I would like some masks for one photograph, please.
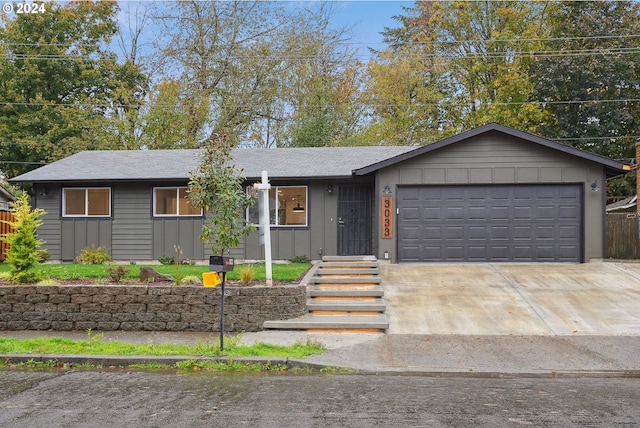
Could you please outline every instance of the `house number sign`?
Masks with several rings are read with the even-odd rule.
[[[382,239],[393,239],[393,224],[392,220],[393,208],[393,201],[392,197],[381,197],[382,205]]]

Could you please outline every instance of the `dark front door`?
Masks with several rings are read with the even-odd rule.
[[[371,186],[362,184],[355,184],[351,185],[340,185],[338,189],[338,255],[344,256],[353,255],[367,255],[372,253],[371,238],[372,215]]]

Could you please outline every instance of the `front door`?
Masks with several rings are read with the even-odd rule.
[[[342,256],[357,255],[365,255],[372,254],[372,247],[371,243],[372,239],[372,195],[371,186],[366,184],[347,184],[338,186],[338,255]]]

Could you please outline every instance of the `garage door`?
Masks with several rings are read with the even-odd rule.
[[[398,192],[398,258],[401,262],[582,262],[582,185],[506,185],[468,186],[431,186],[399,187]]]

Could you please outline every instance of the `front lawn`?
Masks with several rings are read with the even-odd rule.
[[[43,264],[34,269],[41,279],[49,279],[57,281],[87,279],[107,279],[110,275],[108,270],[116,265],[111,264],[99,265],[70,263],[66,264]],[[202,273],[209,271],[208,265],[123,265],[128,271],[126,278],[133,280],[140,278],[140,268],[144,266],[150,267],[161,273],[182,277],[194,275],[201,278]],[[277,282],[297,282],[310,267],[311,263],[292,263],[288,264],[272,264],[273,280]],[[265,263],[252,264],[256,281],[266,281]],[[227,280],[236,281],[240,279],[240,273],[244,265],[236,265],[234,271],[227,273]],[[9,272],[10,266],[6,263],[0,263],[0,273]]]

